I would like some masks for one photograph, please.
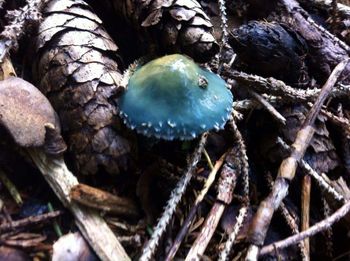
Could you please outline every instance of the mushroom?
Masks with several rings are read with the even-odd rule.
[[[131,76],[128,82],[127,90],[121,95],[117,101],[120,109],[120,114],[127,126],[148,137],[154,136],[154,137],[167,140],[179,139],[184,140],[194,139],[200,134],[212,129],[219,130],[224,128],[226,122],[230,116],[233,97],[224,80],[217,75],[207,70],[200,67],[189,58],[179,54],[173,54],[158,58],[147,63],[145,65],[136,67],[135,71]]]
[[[70,199],[69,194],[71,188],[79,184],[78,180],[68,169],[64,161],[62,153],[67,148],[60,134],[59,122],[55,112],[47,98],[33,85],[17,77],[8,77],[11,75],[16,75],[8,58],[4,61],[0,62],[0,69],[3,73],[0,76],[0,110],[0,126],[7,130],[10,135],[17,144],[26,149],[31,158],[64,206],[70,210],[75,218],[76,223],[82,234],[94,250],[101,260],[109,261],[116,260],[130,260],[127,254],[114,234],[103,219],[98,212],[81,207]],[[6,64],[11,66],[5,68]]]

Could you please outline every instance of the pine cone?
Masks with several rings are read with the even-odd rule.
[[[39,28],[35,43],[37,54],[34,70],[34,75],[42,92],[47,96],[58,113],[62,124],[63,134],[68,144],[78,171],[84,174],[95,174],[101,165],[108,173],[117,173],[128,168],[130,147],[129,142],[120,135],[121,124],[117,114],[117,109],[108,102],[110,96],[121,89],[118,83],[121,78],[121,74],[118,68],[116,52],[118,48],[102,26],[102,22],[85,2],[69,0],[52,0],[43,12],[44,19]]]
[[[154,44],[161,48],[166,52],[179,52],[184,53],[199,61],[208,61],[218,50],[218,46],[212,34],[212,25],[208,16],[207,16],[198,2],[194,0],[165,0],[167,1],[151,0],[144,1],[136,0],[111,0],[115,11],[127,21],[133,25],[139,33],[144,34],[142,37],[151,41],[146,44],[153,46]]]

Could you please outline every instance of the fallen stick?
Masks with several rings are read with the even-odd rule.
[[[75,176],[69,171],[64,162],[63,158],[53,158],[47,155],[39,148],[34,148],[32,149],[28,149],[30,156],[45,178],[57,196],[65,207],[70,210],[81,233],[94,250],[101,260],[109,261],[120,260],[130,260],[130,259],[112,231],[102,217],[100,216],[98,211],[84,208],[70,200],[69,194],[70,190],[79,183]]]
[[[11,231],[28,226],[32,226],[50,221],[50,220],[55,218],[62,214],[62,211],[55,211],[43,214],[34,216],[30,216],[26,218],[19,220],[4,223],[0,225],[0,233],[5,233]]]
[[[280,205],[282,201],[288,194],[289,184],[294,178],[298,163],[300,162],[304,155],[306,150],[309,145],[315,131],[314,123],[316,118],[319,113],[324,102],[329,95],[339,76],[341,74],[348,63],[348,58],[338,64],[334,69],[326,82],[322,88],[319,96],[313,106],[310,110],[302,125],[300,130],[298,131],[296,139],[292,146],[292,151],[289,157],[283,160],[278,171],[278,174],[271,192],[266,199],[261,202],[248,231],[248,241],[250,244],[246,258],[248,260],[257,260],[259,249],[259,247],[263,245],[272,217],[275,211]]]
[[[292,236],[285,239],[266,246],[261,249],[259,256],[262,256],[271,253],[280,249],[285,248],[291,245],[293,245],[326,229],[330,227],[336,222],[338,221],[350,212],[350,202],[348,202],[330,216],[322,221],[317,223],[308,229],[298,234]]]

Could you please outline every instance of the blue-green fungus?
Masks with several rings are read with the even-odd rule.
[[[188,140],[196,138],[199,134],[212,129],[218,130],[223,129],[227,121],[230,117],[233,97],[224,80],[217,75],[207,70],[200,67],[189,58],[179,54],[174,54],[161,57],[151,61],[136,69],[130,78],[128,84],[127,89],[120,97],[118,101],[121,116],[128,127],[146,136],[169,140],[177,139]]]

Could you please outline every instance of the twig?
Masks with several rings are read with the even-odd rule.
[[[218,193],[217,198],[208,215],[204,223],[200,232],[188,253],[185,261],[194,260],[199,260],[203,254],[215,231],[219,221],[227,204],[228,204],[232,201],[233,193],[238,176],[240,175],[241,167],[240,159],[236,158],[237,152],[241,149],[239,144],[237,143],[228,154],[224,165],[221,171],[220,178],[218,184]]]
[[[317,223],[308,229],[296,235],[289,237],[285,239],[266,246],[262,248],[260,252],[260,256],[262,256],[273,252],[280,249],[285,248],[291,245],[295,244],[324,230],[330,227],[336,222],[340,220],[342,218],[349,213],[350,209],[350,202],[348,202],[344,205],[329,217],[320,222]]]
[[[0,180],[7,189],[12,197],[18,205],[22,205],[23,204],[23,200],[22,200],[21,196],[16,187],[12,182],[2,170],[0,170]]]
[[[259,76],[231,70],[226,69],[222,74],[226,76],[235,80],[243,85],[248,87],[257,92],[262,93],[268,93],[271,95],[280,96],[287,100],[297,102],[295,101],[301,102],[314,101],[318,97],[320,93],[320,89],[310,89],[304,90],[292,87],[286,84],[282,81],[272,78],[273,77],[266,78]],[[339,98],[341,97],[345,98],[350,96],[350,86],[344,85],[336,85],[331,92],[331,96]]]
[[[239,157],[241,161],[240,163],[241,169],[240,169],[242,177],[243,183],[243,191],[244,195],[243,195],[246,201],[247,202],[244,203],[249,204],[249,166],[246,147],[241,133],[240,132],[234,120],[233,119],[228,121],[230,122],[228,123],[232,130],[235,139],[239,147]]]
[[[0,233],[4,233],[22,228],[29,226],[33,226],[39,224],[47,222],[59,216],[64,212],[60,211],[54,211],[52,212],[51,212],[35,216],[31,216],[20,220],[4,223],[0,225]]]
[[[224,261],[228,260],[229,254],[232,248],[236,238],[242,226],[247,213],[248,208],[245,206],[243,206],[240,210],[238,215],[236,218],[236,223],[234,226],[233,230],[229,236],[225,244],[225,246],[222,252],[220,253],[218,261]]]
[[[294,234],[298,234],[300,232],[299,229],[299,224],[297,224],[296,219],[296,214],[294,213],[292,214],[285,204],[283,203],[285,202],[281,202],[281,204],[278,209],[280,212],[285,221],[291,230],[293,235]],[[303,261],[305,261],[308,255],[307,255],[304,243],[302,240],[298,245],[300,250],[301,256]],[[270,173],[266,173],[265,177],[266,177],[270,190],[272,189],[273,185],[273,179]]]
[[[300,166],[304,172],[314,178],[316,182],[320,187],[320,188],[328,193],[338,202],[342,204],[346,203],[345,202],[344,196],[342,195],[335,189],[320,175],[319,175],[306,161],[302,160],[299,162]],[[291,149],[279,136],[278,141],[278,143],[281,145],[284,150],[290,153]]]
[[[110,228],[97,211],[83,208],[70,200],[69,193],[70,189],[78,184],[78,180],[76,178],[68,169],[62,158],[52,158],[47,155],[40,149],[31,149],[27,149],[32,159],[64,206],[70,210],[75,218],[75,221],[81,233],[100,258],[100,259],[105,261],[122,260],[130,260],[130,259]]]
[[[271,192],[267,198],[262,201],[257,212],[252,221],[248,234],[248,239],[251,244],[250,249],[247,254],[247,258],[253,258],[249,260],[257,260],[257,256],[258,252],[256,248],[262,245],[265,239],[266,234],[275,210],[280,206],[281,201],[285,198],[288,193],[289,183],[293,180],[296,170],[298,162],[300,162],[312,138],[315,131],[314,126],[314,122],[324,102],[330,93],[339,76],[346,66],[348,62],[348,58],[338,64],[334,69],[326,82],[322,88],[321,92],[314,105],[309,112],[302,125],[300,130],[298,131],[296,139],[292,146],[293,149],[289,157],[283,160],[280,166],[277,177]],[[251,255],[253,251],[255,255]]]
[[[16,49],[18,45],[18,41],[26,32],[29,25],[37,23],[41,20],[41,11],[45,4],[49,0],[27,0],[27,4],[19,10],[12,11],[8,11],[8,15],[11,21],[10,21],[9,25],[5,26],[4,30],[0,33],[0,62],[2,62],[4,58],[8,53],[12,49]]]
[[[138,217],[139,213],[137,206],[133,201],[127,198],[123,198],[112,194],[102,190],[80,183],[72,188],[69,193],[72,200],[81,204],[95,209],[101,210],[108,213],[113,213],[127,216],[132,217]]]
[[[192,223],[198,208],[203,200],[209,189],[213,183],[215,179],[217,173],[223,164],[226,153],[225,154],[221,156],[219,160],[216,163],[209,175],[203,188],[197,197],[195,202],[192,207],[181,228],[174,241],[174,242],[165,259],[166,260],[168,261],[173,260],[177,251],[180,246],[190,227]],[[211,162],[210,159],[209,162]]]
[[[330,112],[326,110],[322,109],[321,112],[324,115],[333,123],[338,126],[342,128],[346,134],[350,136],[350,121],[347,119],[346,118],[337,116]]]
[[[326,239],[326,245],[329,259],[333,259],[333,243],[332,239],[333,235],[332,227],[328,227],[324,232]],[[322,197],[323,213],[324,217],[326,218],[330,216],[331,214],[331,210],[329,205],[325,197],[323,195]]]
[[[156,226],[151,237],[144,247],[142,253],[142,255],[139,260],[144,261],[151,260],[155,252],[160,240],[166,229],[178,205],[181,200],[184,193],[192,177],[192,175],[201,157],[202,152],[207,139],[208,133],[204,133],[201,137],[199,144],[194,153],[185,173],[177,184],[175,188],[172,192],[163,213]]]
[[[302,184],[302,189],[301,200],[302,204],[301,205],[302,214],[301,223],[301,228],[303,232],[309,228],[310,210],[311,187],[311,180],[310,176],[306,175],[303,177]],[[309,240],[307,237],[305,240],[304,238],[305,253],[306,251],[305,256],[306,260],[310,260],[310,247]]]
[[[249,89],[249,94],[255,98],[272,116],[273,118],[283,125],[287,124],[286,123],[286,119],[263,97],[259,94],[254,91],[250,90]]]

